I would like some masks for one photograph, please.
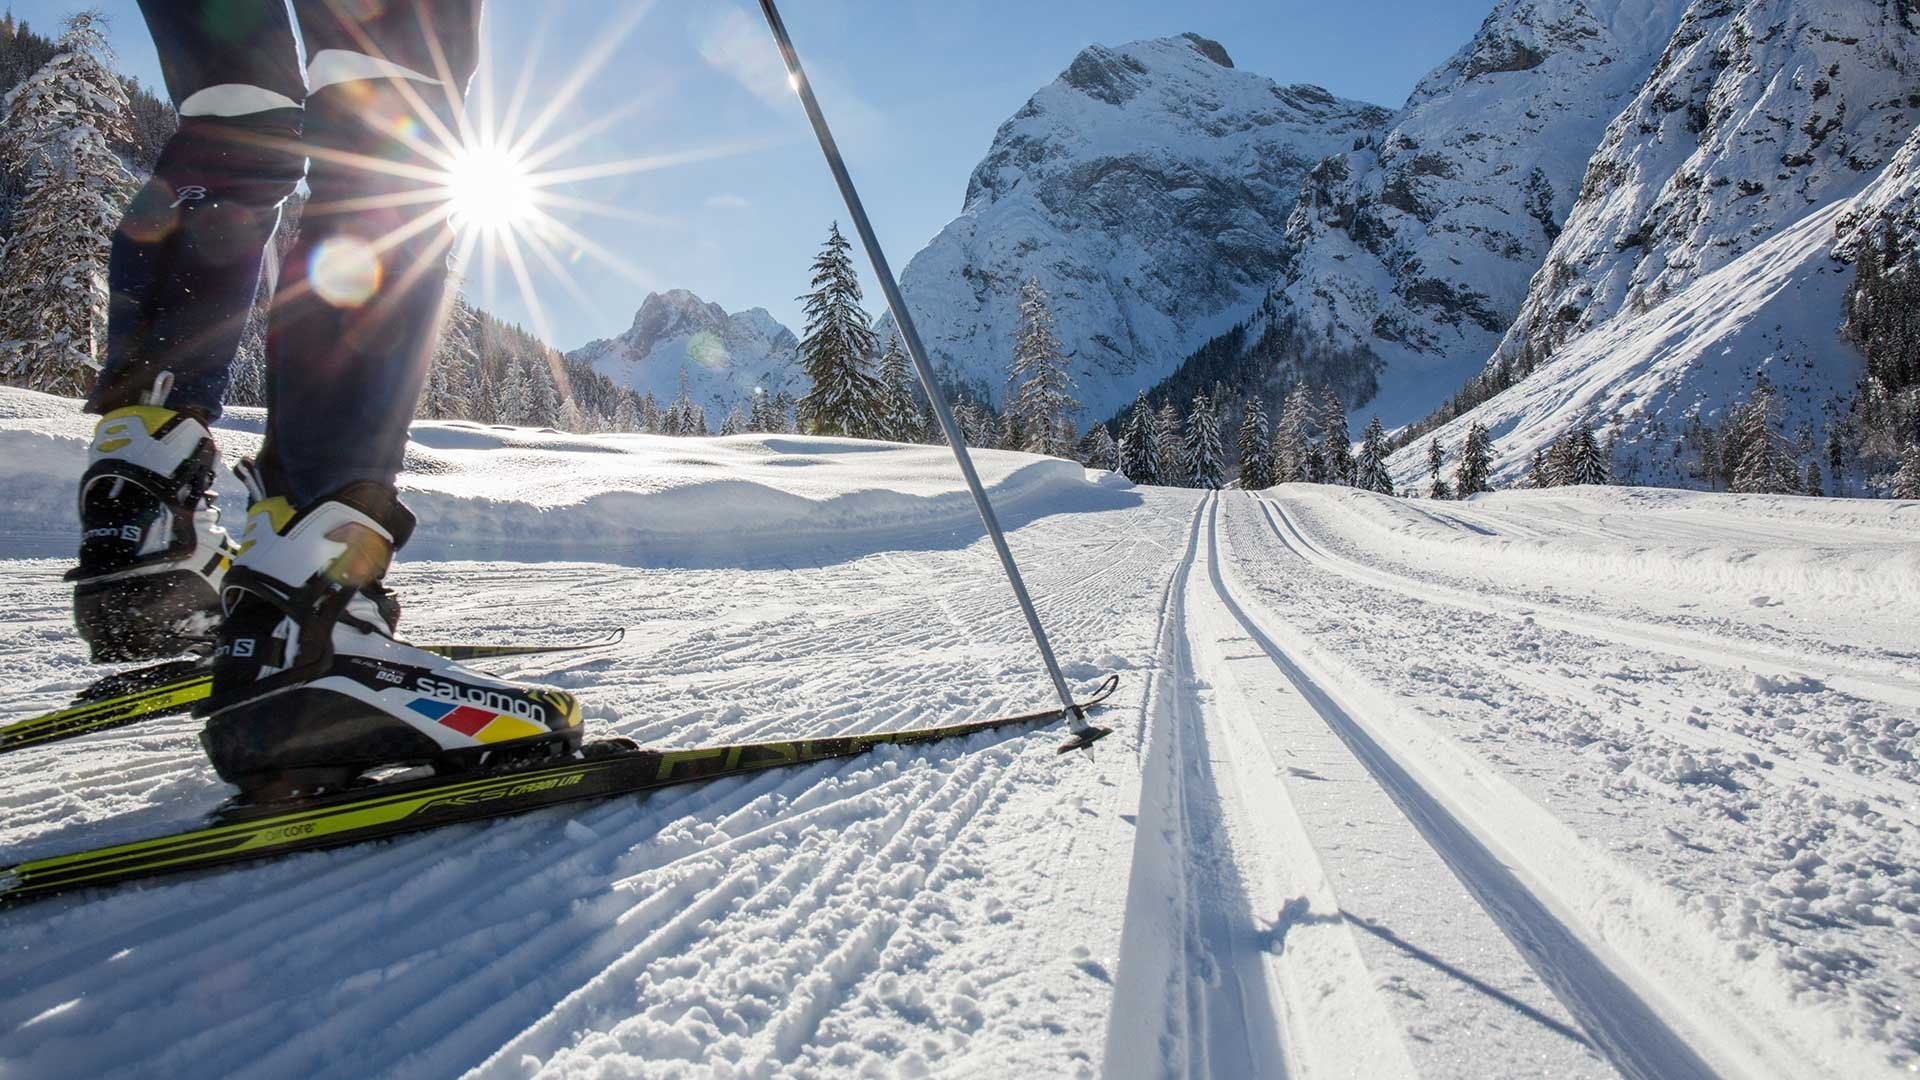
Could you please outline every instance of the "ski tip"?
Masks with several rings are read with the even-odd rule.
[[[1091,750],[1094,743],[1112,733],[1111,728],[1090,725],[1072,734],[1072,738],[1056,748],[1056,754],[1064,754],[1077,750]]]

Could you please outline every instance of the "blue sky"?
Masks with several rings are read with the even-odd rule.
[[[560,211],[563,220],[619,259],[617,267],[580,249],[562,252],[575,282],[571,290],[546,272],[535,273],[537,303],[528,304],[504,267],[469,266],[467,293],[476,302],[541,331],[563,349],[624,330],[647,290],[685,287],[732,310],[763,305],[798,332],[807,265],[831,222],[845,215],[800,111],[782,91],[777,58],[754,4],[733,0],[488,0],[489,79],[503,103],[527,79],[529,114],[562,100],[553,131],[574,130],[611,110],[624,110],[617,121],[556,160],[555,166],[600,164],[674,154],[692,161],[569,185],[567,195],[605,207],[604,212]],[[1081,47],[1194,31],[1221,41],[1240,68],[1392,107],[1400,104],[1417,79],[1466,42],[1493,0],[1303,2],[1299,0],[960,0],[789,0],[782,10],[894,265],[900,267],[959,211],[967,179],[1000,124],[1065,67]],[[121,68],[157,86],[158,68],[134,0],[16,0],[6,5],[42,32],[55,32],[64,13],[88,5],[108,14]],[[596,49],[611,45],[607,61],[569,97],[562,91]],[[868,282],[869,309],[883,304]]]

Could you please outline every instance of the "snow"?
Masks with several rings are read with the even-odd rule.
[[[1123,675],[1095,756],[1055,756],[1058,731],[986,735],[741,778],[0,911],[0,1076],[147,1075],[816,1077],[873,1075],[1478,1076],[1893,1076],[1920,1064],[1920,1025],[1906,1005],[1920,988],[1920,665],[1911,648],[1920,505],[1576,487],[1438,503],[1293,484],[1261,493],[1160,490],[1017,453],[981,453],[980,464],[1071,682]],[[419,423],[402,485],[423,526],[394,569],[409,632],[422,638],[526,639],[626,626],[624,642],[594,653],[494,660],[497,670],[579,692],[595,729],[657,745],[859,732],[1044,708],[1051,691],[944,450],[782,436],[674,440]],[[0,721],[54,708],[94,677],[68,624],[67,514],[88,425],[68,400],[0,390],[0,671],[13,689]],[[193,719],[174,716],[0,758],[0,863],[188,826],[226,794],[200,758]],[[252,447],[261,417],[241,409],[221,427],[230,455]]]

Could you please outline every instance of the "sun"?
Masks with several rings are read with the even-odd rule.
[[[503,233],[532,222],[539,213],[536,203],[536,184],[526,163],[508,149],[496,146],[475,146],[461,149],[448,165],[445,184],[449,215],[456,225],[470,225],[491,233]]]

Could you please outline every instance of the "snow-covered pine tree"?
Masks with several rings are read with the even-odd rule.
[[[871,369],[877,341],[867,314],[861,306],[862,293],[850,256],[850,245],[840,233],[836,222],[812,267],[811,292],[802,298],[808,326],[800,344],[800,360],[813,385],[799,403],[800,428],[807,434],[873,438],[882,422],[885,390]]]
[[[914,379],[910,362],[898,335],[889,336],[888,345],[881,358],[879,378],[884,391],[878,437],[891,441],[914,444],[925,440],[921,424],[921,412],[913,393]]]
[[[1155,418],[1156,433],[1157,467],[1160,485],[1182,487],[1190,485],[1186,464],[1184,420],[1177,405],[1169,399],[1158,411]]]
[[[1087,467],[1114,471],[1119,470],[1118,446],[1106,425],[1102,423],[1096,423],[1081,442],[1082,460]]]
[[[537,355],[527,363],[529,378],[531,411],[530,424],[544,428],[558,426],[560,418],[561,396],[548,359]]]
[[[1897,470],[1893,473],[1889,493],[1892,498],[1912,500],[1920,500],[1920,442],[1911,442],[1903,450]]]
[[[1263,404],[1259,395],[1256,393],[1249,397],[1242,416],[1238,438],[1240,487],[1249,490],[1262,490],[1274,485],[1273,442]]]
[[[729,411],[723,421],[719,434],[723,436],[729,436],[741,434],[746,430],[747,420],[737,402]]]
[[[577,433],[586,432],[591,426],[586,413],[574,398],[566,398],[558,409],[557,426],[562,431]]]
[[[1733,466],[1729,490],[1740,493],[1795,493],[1800,485],[1799,470],[1792,459],[1787,441],[1777,429],[1775,414],[1775,391],[1771,384],[1763,380],[1749,400],[1737,409],[1730,422],[1725,442],[1726,463]]]
[[[637,406],[641,424],[641,430],[648,434],[658,435],[665,433],[665,417],[654,395],[650,391],[640,398]]]
[[[525,364],[517,359],[509,359],[496,387],[497,401],[497,414],[501,423],[516,426],[529,426],[532,421],[534,393]]]
[[[85,10],[68,18],[56,55],[7,95],[5,123],[0,124],[0,162],[11,175],[24,178],[24,195],[13,213],[13,234],[0,261],[0,377],[11,383],[56,394],[75,395],[87,392],[104,357],[107,310],[106,274],[113,232],[132,189],[132,179],[111,146],[130,139],[127,94],[111,66],[102,16]]]
[[[1553,486],[1545,450],[1536,447],[1528,473],[1527,486],[1534,489],[1543,489]]]
[[[1456,473],[1454,487],[1458,498],[1464,499],[1474,494],[1490,491],[1490,477],[1492,461],[1492,451],[1490,435],[1485,426],[1476,421],[1470,427],[1463,445]]]
[[[747,430],[756,433],[764,433],[770,431],[773,425],[771,400],[763,389],[756,387],[753,392],[751,405],[748,415]]]
[[[683,369],[679,375],[677,396],[669,405],[663,418],[663,433],[670,436],[683,437],[696,435],[696,426],[694,415],[696,408],[691,398],[688,373]]]
[[[1362,450],[1356,463],[1355,486],[1365,490],[1387,495],[1395,494],[1393,483],[1385,463],[1389,449],[1382,424],[1377,415],[1371,418],[1363,433]]]
[[[435,350],[432,356],[426,386],[419,400],[417,415],[422,418],[439,419],[472,419],[474,412],[474,394],[479,355],[475,339],[476,321],[472,310],[458,293],[450,289],[451,297],[446,308]]]
[[[1308,481],[1308,425],[1304,395],[1298,386],[1288,392],[1279,411],[1273,437],[1272,480],[1274,484]]]
[[[1024,438],[1021,448],[1029,452],[1064,457],[1070,454],[1070,441],[1066,435],[1070,415],[1080,408],[1071,395],[1072,381],[1068,375],[1060,341],[1055,332],[1047,295],[1034,275],[1021,286],[1018,309],[1019,319],[1010,366],[1006,416]]]
[[[1308,443],[1302,465],[1303,481],[1320,484],[1329,483],[1328,468],[1325,451],[1322,445],[1317,441]]]
[[[1823,477],[1816,457],[1808,457],[1802,484],[1802,494],[1814,497],[1822,497],[1824,493],[1824,486]]]
[[[636,395],[630,390],[623,390],[619,395],[610,423],[613,431],[623,433],[631,433],[643,430],[642,422]]]
[[[1583,424],[1572,436],[1571,469],[1571,482],[1575,484],[1592,485],[1603,485],[1610,482],[1610,472],[1598,442],[1591,429]]]
[[[1574,432],[1569,430],[1564,432],[1551,443],[1547,452],[1546,473],[1550,486],[1562,486],[1574,483],[1576,468],[1575,460],[1577,445]]]
[[[1320,408],[1320,420],[1324,436],[1326,483],[1351,486],[1354,482],[1355,467],[1345,407],[1329,385],[1324,388]]]
[[[1429,499],[1443,500],[1451,498],[1451,490],[1442,476],[1442,472],[1445,460],[1445,452],[1437,437],[1431,438],[1427,451],[1427,462],[1429,467],[1430,481]]]
[[[1225,484],[1224,450],[1213,401],[1205,393],[1197,394],[1186,418],[1184,440],[1182,447],[1186,481],[1189,486],[1212,490],[1221,489]]]
[[[1119,469],[1128,479],[1140,484],[1160,484],[1161,480],[1159,471],[1160,451],[1157,419],[1143,392],[1140,392],[1122,432],[1119,449]]]
[[[795,433],[795,423],[796,403],[794,398],[784,390],[776,392],[773,404],[774,426],[768,430],[774,433],[789,434]]]

